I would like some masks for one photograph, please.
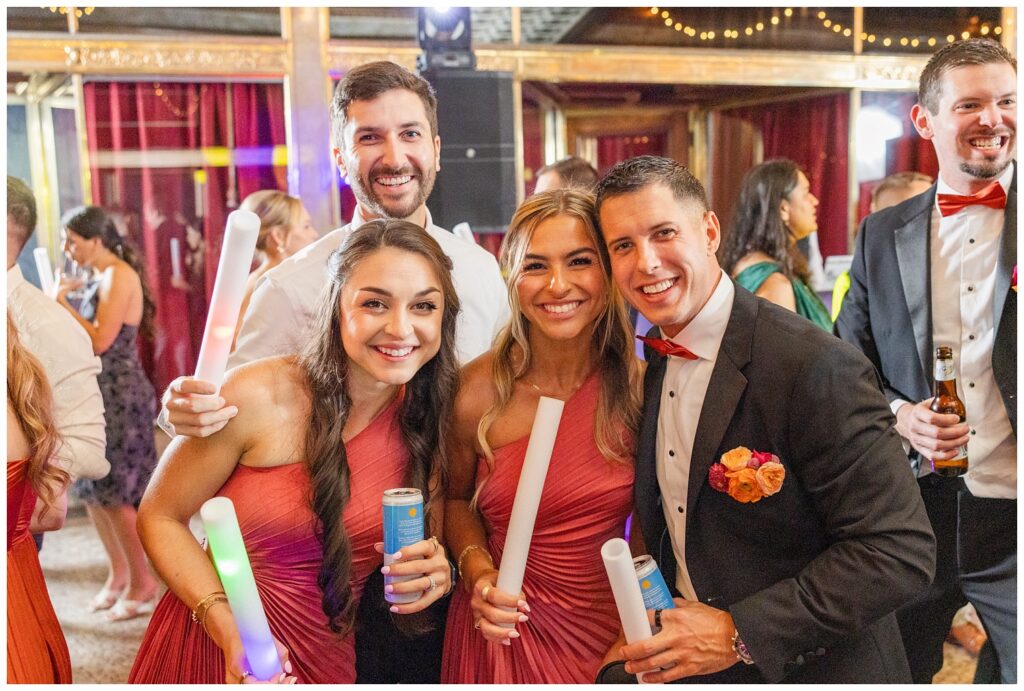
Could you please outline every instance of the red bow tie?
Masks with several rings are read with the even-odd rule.
[[[637,335],[636,338],[663,356],[676,356],[691,360],[697,360],[699,357],[683,346],[670,341],[666,339],[648,337]]]
[[[937,196],[940,213],[944,217],[954,214],[966,207],[974,205],[980,205],[998,209],[1005,207],[1007,198],[1005,191],[999,182],[995,181],[974,195],[938,194]]]

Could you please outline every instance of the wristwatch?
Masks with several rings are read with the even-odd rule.
[[[752,659],[746,646],[740,637],[738,630],[734,628],[734,633],[731,640],[732,642],[732,650],[736,653],[737,659],[748,665],[754,664],[754,660]]]

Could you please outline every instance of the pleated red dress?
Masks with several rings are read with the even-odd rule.
[[[315,517],[309,507],[310,483],[304,464],[296,463],[272,468],[255,468],[239,465],[217,494],[233,500],[256,583],[272,633],[288,649],[297,683],[353,683],[355,679],[354,634],[340,637],[329,630],[317,581],[323,552],[314,534]],[[360,598],[363,583],[372,570],[382,567],[382,556],[373,549],[373,543],[382,541],[382,497],[384,490],[402,486],[408,458],[396,420],[398,398],[365,429],[346,444],[351,496],[341,515],[352,547],[351,585],[356,602]],[[169,590],[154,612],[129,677],[129,683],[224,683],[223,653],[198,623],[192,622],[190,610]]]
[[[70,656],[64,636],[50,600],[39,561],[36,546],[29,531],[36,495],[28,479],[29,460],[7,462],[7,682],[13,684],[30,683],[45,684],[72,682]]]
[[[531,608],[528,621],[515,627],[522,636],[507,646],[488,642],[473,625],[470,597],[461,584],[455,590],[448,617],[442,666],[442,683],[593,683],[603,658],[616,639],[620,626],[613,597],[599,551],[605,540],[621,536],[632,505],[633,465],[606,461],[596,446],[593,433],[600,383],[595,374],[565,405],[541,498],[522,586]],[[495,469],[480,492],[478,505],[488,531],[488,549],[499,566],[529,435],[494,450]],[[484,458],[478,462],[478,480],[489,472]]]

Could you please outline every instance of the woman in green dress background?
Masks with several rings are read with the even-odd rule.
[[[737,283],[756,295],[794,311],[831,333],[832,323],[828,310],[809,285],[810,275],[806,260],[797,248],[796,242],[817,230],[817,200],[811,192],[808,178],[795,162],[780,157],[755,166],[745,175],[729,233],[725,236],[720,259],[723,267]]]

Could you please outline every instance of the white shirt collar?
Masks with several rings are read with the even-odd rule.
[[[28,282],[24,279],[20,267],[16,264],[7,271],[7,292],[8,298],[21,285]]]
[[[702,359],[714,361],[725,333],[731,313],[735,290],[733,282],[722,270],[718,284],[707,302],[689,324],[674,337],[669,340],[685,347]]]
[[[1005,193],[1008,193],[1011,185],[1015,169],[1016,162],[1013,160],[1003,173],[998,179],[998,181],[1002,187]],[[940,172],[937,182],[937,194],[950,194],[961,195],[962,193],[949,186],[943,179]],[[936,205],[938,204],[936,195]]]

